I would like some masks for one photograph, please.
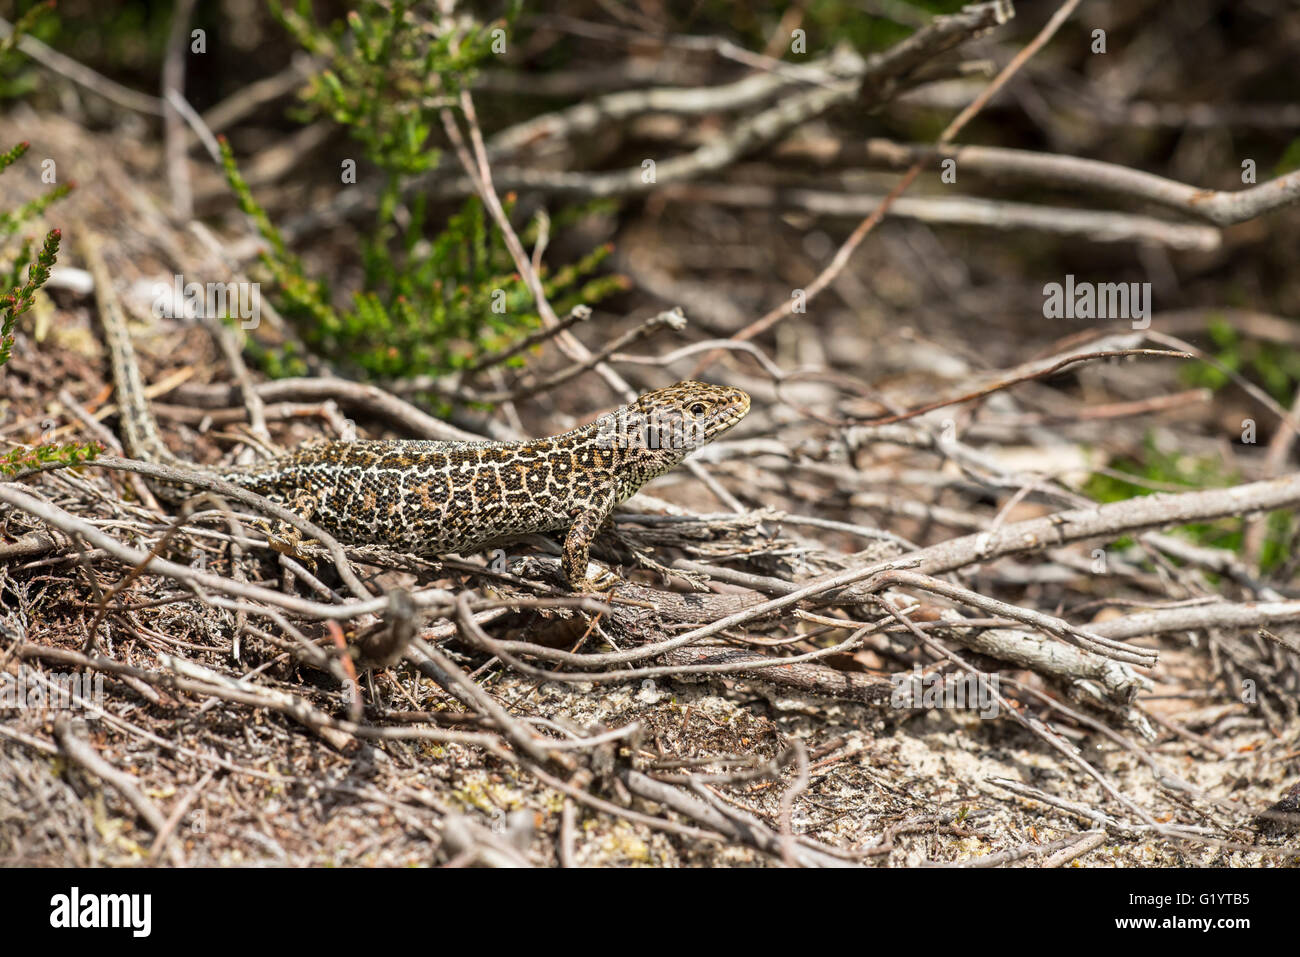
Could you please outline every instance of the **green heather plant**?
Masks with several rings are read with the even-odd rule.
[[[98,443],[92,443],[41,444],[31,448],[16,448],[0,456],[0,475],[9,478],[21,477],[30,473],[61,467],[74,467],[92,461],[104,451]]]
[[[1111,463],[1112,474],[1094,473],[1084,485],[1083,491],[1098,502],[1113,502],[1153,493],[1158,489],[1181,486],[1189,490],[1228,487],[1242,482],[1240,474],[1225,472],[1218,458],[1203,458],[1159,449],[1151,435],[1146,438],[1140,459],[1121,459]],[[1268,513],[1267,531],[1259,557],[1260,570],[1267,574],[1282,568],[1292,555],[1296,532],[1295,516],[1289,511],[1280,510]],[[1178,527],[1178,532],[1199,545],[1241,552],[1244,544],[1245,519],[1239,516],[1231,516],[1208,522],[1192,523]],[[1134,543],[1131,537],[1125,536],[1116,541],[1114,548],[1126,548]],[[1134,476],[1135,481],[1130,482],[1121,477],[1125,473]]]
[[[45,15],[55,7],[55,0],[44,0],[33,5],[17,18],[7,36],[0,38],[0,100],[17,98],[29,92],[35,86],[35,72],[28,68],[27,58],[17,48],[22,35],[43,32],[57,21],[52,17],[47,19]]]
[[[67,193],[71,186],[60,186],[11,212],[0,211],[0,369],[10,360],[17,320],[34,306],[38,290],[48,279],[56,259],[62,236],[59,229],[49,230],[33,263],[31,259],[33,239],[22,239],[16,257],[6,265],[3,256],[5,244],[24,222],[38,215],[49,205]],[[0,475],[10,477],[29,471],[54,465],[77,465],[94,458],[103,449],[96,443],[84,445],[75,443],[66,445],[42,444],[30,449],[16,448],[0,457]],[[29,144],[24,142],[0,154],[0,175],[27,151]],[[26,270],[25,281],[22,275],[24,266]]]
[[[1285,406],[1290,406],[1300,385],[1300,351],[1290,347],[1244,337],[1229,323],[1220,316],[1211,316],[1206,331],[1213,344],[1212,356],[1227,370],[1244,375],[1266,390],[1274,399]],[[1225,372],[1206,363],[1193,363],[1183,368],[1182,377],[1189,385],[1207,387],[1217,391],[1230,385],[1232,380]]]
[[[68,193],[71,185],[60,185],[13,211],[0,211],[0,367],[8,361],[13,342],[13,333],[18,318],[33,307],[37,290],[44,284],[56,259],[61,237],[60,231],[56,229],[48,233],[34,263],[30,262],[34,240],[28,237],[21,240],[16,256],[6,266],[3,255],[10,239],[24,223],[40,215],[48,206]],[[24,141],[6,151],[0,152],[0,175],[28,151],[30,144]],[[26,281],[21,274],[27,266]]]
[[[443,108],[454,107],[456,95],[503,34],[507,21],[484,25],[461,20],[443,30],[421,12],[432,5],[399,0],[364,2],[341,23],[327,29],[317,24],[306,1],[291,10],[272,0],[271,9],[302,47],[326,65],[304,90],[305,120],[325,116],[345,127],[372,169],[358,170],[358,178],[380,176],[379,202],[373,223],[359,238],[364,280],[346,307],[336,306],[328,282],[308,275],[241,177],[228,142],[221,143],[228,182],[268,245],[261,258],[277,287],[278,305],[308,349],[358,375],[385,379],[444,374],[471,364],[477,356],[502,348],[538,327],[540,318],[499,232],[476,199],[470,199],[435,232],[429,228],[425,196],[421,192],[402,210],[403,185],[438,166],[440,152],[430,142]],[[611,249],[603,245],[560,271],[542,271],[544,289],[558,312],[603,298],[624,285],[622,277],[592,277]],[[259,356],[272,375],[301,373],[302,359],[287,349]],[[535,241],[539,227],[534,222],[521,231],[524,242]],[[557,228],[581,211],[556,216]],[[506,197],[507,214],[515,204]]]

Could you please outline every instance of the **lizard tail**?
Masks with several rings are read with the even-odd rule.
[[[149,462],[184,467],[184,462],[168,450],[163,442],[146,396],[137,360],[121,305],[112,287],[112,281],[93,235],[85,233],[80,248],[94,281],[97,311],[110,355],[116,395],[120,411],[120,424],[124,446],[130,456]]]

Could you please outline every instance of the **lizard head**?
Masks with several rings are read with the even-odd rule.
[[[666,388],[644,394],[638,398],[635,408],[650,426],[659,425],[665,447],[680,447],[688,451],[709,442],[739,422],[750,409],[750,397],[743,390],[693,381],[682,381]]]
[[[651,478],[664,474],[683,460],[690,452],[711,441],[741,420],[750,409],[750,397],[742,390],[685,380],[669,387],[643,394],[635,402],[599,419],[598,441],[603,445],[621,450],[617,458],[620,481],[619,500],[623,500]]]

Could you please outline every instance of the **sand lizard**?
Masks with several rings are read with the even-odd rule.
[[[574,591],[606,590],[612,576],[588,574],[590,544],[613,511],[650,480],[671,470],[692,451],[735,425],[749,411],[750,397],[742,390],[689,381],[653,391],[591,423],[556,436],[519,442],[402,440],[335,441],[306,445],[277,458],[251,465],[216,468],[187,463],[166,449],[148,405],[129,334],[118,303],[104,296],[99,308],[111,356],[126,450],[136,458],[169,464],[216,476],[260,494],[305,516],[346,544],[378,544],[424,556],[453,552],[468,553],[523,535],[566,529],[562,566]]]

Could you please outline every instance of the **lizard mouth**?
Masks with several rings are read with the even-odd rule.
[[[714,435],[729,429],[741,420],[750,410],[751,400],[749,395],[742,390],[733,389],[727,397],[727,404],[717,411],[715,418]]]

